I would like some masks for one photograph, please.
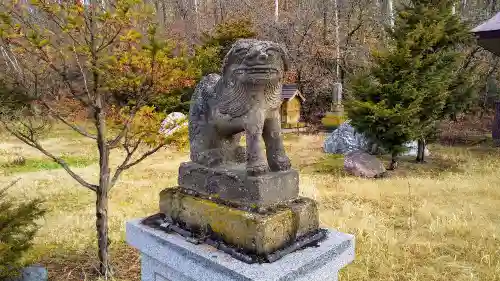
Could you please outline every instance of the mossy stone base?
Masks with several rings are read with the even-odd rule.
[[[262,214],[237,209],[208,200],[183,193],[179,188],[167,188],[160,193],[160,212],[175,220],[185,223],[187,227],[194,229],[210,229],[221,238],[224,242],[242,249],[250,254],[265,255],[281,249],[294,242],[297,238],[319,229],[317,205],[312,199],[302,198],[268,213]]]

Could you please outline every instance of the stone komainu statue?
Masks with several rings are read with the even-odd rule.
[[[244,39],[236,42],[226,56],[224,62],[221,76],[217,74],[211,74],[203,78],[193,94],[189,118],[189,133],[191,149],[191,160],[196,163],[210,167],[233,162],[241,163],[246,162],[247,173],[251,175],[261,174],[269,170],[274,171],[284,171],[290,169],[290,162],[284,151],[281,129],[280,113],[282,84],[284,73],[288,67],[288,56],[286,50],[280,45],[273,42],[250,39]],[[266,148],[267,162],[260,144],[260,136],[263,136]],[[246,149],[240,146],[240,138],[243,132],[246,134]]]

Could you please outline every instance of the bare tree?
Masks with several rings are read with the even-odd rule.
[[[164,114],[155,114],[152,108],[146,106],[152,98],[174,86],[171,81],[181,81],[183,76],[172,75],[174,68],[185,59],[173,57],[173,44],[158,40],[152,14],[147,13],[144,4],[133,4],[129,1],[119,0],[107,3],[104,8],[94,0],[87,6],[71,3],[53,5],[50,1],[38,0],[28,7],[15,5],[15,1],[0,4],[4,14],[0,19],[2,59],[0,63],[7,66],[0,74],[32,101],[21,111],[14,112],[2,105],[0,124],[10,133],[26,144],[36,149],[57,163],[81,185],[96,194],[96,225],[100,274],[107,278],[111,275],[108,251],[108,194],[124,171],[133,167],[168,144],[168,140],[158,132]],[[46,149],[40,141],[42,134],[51,128],[52,120],[59,121],[81,135],[94,141],[99,155],[99,175],[96,183],[84,178],[75,171],[60,157]],[[84,128],[68,117],[62,99],[70,100],[83,110],[91,114],[92,128]],[[123,161],[111,173],[110,152],[121,147],[125,155]],[[120,110],[114,110],[111,106],[117,97],[125,97],[134,102]],[[143,13],[144,22],[136,22],[136,13]],[[35,23],[44,22],[43,28]],[[177,69],[175,73],[182,73],[182,69]]]

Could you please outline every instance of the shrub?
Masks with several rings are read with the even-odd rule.
[[[17,203],[6,195],[7,188],[0,189],[0,280],[15,276],[20,268],[23,266],[22,261],[22,256],[32,245],[32,240],[38,229],[35,220],[41,217],[45,213],[40,200],[35,200],[25,203]]]

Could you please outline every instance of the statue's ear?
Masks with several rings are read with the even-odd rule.
[[[227,69],[230,65],[234,63],[232,60],[234,60],[233,54],[235,49],[239,46],[240,46],[246,43],[244,42],[250,41],[247,39],[238,39],[231,47],[225,56],[223,61],[222,68],[221,70],[223,75],[225,74],[228,69]]]
[[[285,45],[281,44],[279,44],[281,50],[282,58],[284,65],[284,70],[285,72],[289,70],[291,67],[291,58],[289,53]]]
[[[230,63],[229,61],[234,48],[234,45],[227,53],[224,58],[222,65],[222,70],[221,68],[222,74],[224,76]]]

